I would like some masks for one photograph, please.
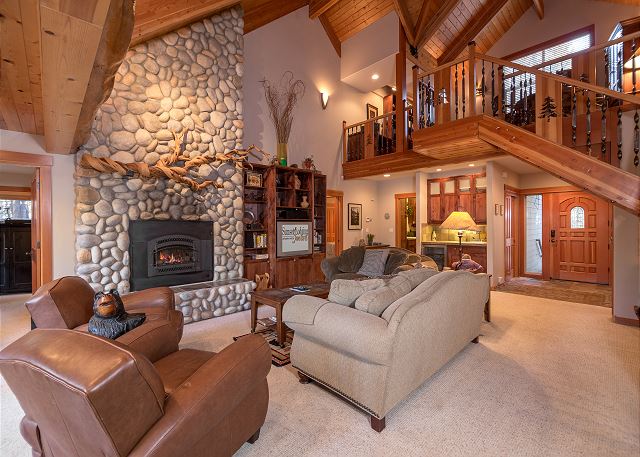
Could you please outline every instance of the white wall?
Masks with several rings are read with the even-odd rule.
[[[395,207],[395,194],[410,193],[416,192],[416,181],[415,174],[408,176],[400,177],[395,179],[389,178],[378,182],[378,187],[377,191],[378,199],[377,212],[376,227],[375,240],[387,244],[394,246],[396,245],[396,235],[395,231],[396,223],[395,216],[396,212]],[[389,219],[384,218],[385,213],[389,213]]]
[[[52,174],[52,226],[53,248],[53,274],[54,278],[61,276],[74,274],[75,257],[74,234],[74,206],[75,196],[73,186],[73,176],[75,168],[74,155],[51,155],[53,159]],[[45,150],[43,137],[12,131],[0,130],[0,150],[36,154],[49,155]]]
[[[640,15],[640,6],[625,5],[602,1],[588,0],[555,0],[544,2],[545,12],[543,21],[539,19],[534,8],[528,9],[525,13],[499,41],[489,50],[488,54],[498,57],[502,57],[575,30],[593,24],[595,25],[595,43],[601,43],[608,39],[616,24],[622,20]]]
[[[530,189],[552,187],[558,187],[571,186],[568,183],[547,173],[540,173],[524,174],[519,176],[519,189]]]
[[[378,211],[375,205],[377,187],[374,181],[360,180],[343,181],[342,176],[342,121],[353,123],[366,119],[366,103],[373,103],[382,113],[382,99],[378,95],[358,91],[340,81],[340,61],[318,20],[311,21],[308,17],[308,8],[304,7],[257,30],[245,35],[245,66],[243,80],[245,113],[244,146],[255,144],[274,154],[277,142],[273,126],[270,120],[260,80],[279,81],[284,71],[289,70],[306,84],[306,93],[297,106],[289,143],[289,163],[301,164],[305,157],[313,155],[317,168],[328,176],[328,188],[344,190],[344,246],[348,247],[360,238],[360,232],[347,230],[347,203],[363,203],[363,217],[377,218]],[[323,111],[320,101],[320,90],[330,93],[327,109]]]

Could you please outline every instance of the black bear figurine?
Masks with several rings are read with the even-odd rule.
[[[88,331],[93,334],[110,339],[115,339],[127,332],[141,325],[146,319],[146,315],[142,313],[128,314],[125,310],[122,300],[119,294],[116,290],[111,290],[107,292],[99,292],[95,294],[93,307],[94,315],[90,318],[88,326]]]

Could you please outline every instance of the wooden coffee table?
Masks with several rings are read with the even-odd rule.
[[[306,295],[323,298],[329,297],[330,284],[325,283],[304,284],[311,289],[307,292],[297,292],[292,290],[288,287],[277,289],[265,289],[252,292],[251,305],[251,332],[254,333],[257,325],[257,310],[259,306],[264,305],[275,308],[276,312],[276,320],[277,340],[279,345],[283,346],[286,340],[286,326],[282,320],[282,311],[284,303],[290,298],[296,295]]]

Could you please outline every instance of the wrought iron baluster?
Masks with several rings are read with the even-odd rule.
[[[467,86],[465,82],[465,67],[463,62],[462,67],[462,91],[461,89],[462,95],[462,117],[465,118],[466,116],[466,103],[465,98],[466,90]]]
[[[591,125],[591,100],[588,91],[582,91],[586,93],[586,131],[587,139],[586,144],[588,153],[590,156],[592,151],[591,132],[592,134]]]
[[[455,116],[456,120],[458,119],[459,115],[459,104],[458,83],[458,64],[456,64],[455,67],[455,76],[454,80],[455,84]]]
[[[606,155],[606,147],[607,125],[607,121],[606,114],[608,106],[608,98],[605,94],[602,99],[601,112],[601,152],[603,160]]]
[[[636,60],[635,56],[636,48],[636,41],[637,40],[633,39],[631,44],[632,76],[632,94],[636,96]]]
[[[622,81],[623,69],[622,50],[623,46],[619,46],[617,57],[616,68],[617,66],[617,90],[621,92],[622,92]]]
[[[429,76],[427,87],[427,98],[428,102],[427,113],[427,127],[431,126],[432,124],[431,116],[432,110],[432,106],[434,105],[433,94],[433,90],[431,86],[431,80]]]
[[[639,128],[640,117],[637,110],[636,111],[634,117],[634,166],[638,167],[640,163],[639,155],[640,149],[640,126]]]
[[[603,50],[605,63],[604,62],[605,74],[605,81],[606,85],[605,87],[609,88],[610,86],[610,78],[609,74],[610,68],[610,62],[608,49],[606,46]]]
[[[534,97],[529,104],[529,111],[528,116],[529,122],[535,122],[535,98],[534,81],[535,77],[531,74],[529,74],[529,95],[533,95]]]
[[[523,110],[523,124],[525,125],[529,123],[528,101],[528,82],[526,76],[527,76],[525,73],[524,78],[524,89]]]
[[[500,66],[501,76],[501,92],[502,96],[501,101],[501,108],[502,116],[505,117],[506,104],[506,88],[504,76],[505,76],[504,70],[504,66]]]
[[[515,84],[514,77],[511,77],[511,87],[510,108],[510,121],[511,123],[515,123],[515,114],[514,116],[515,103],[516,89]]]
[[[493,117],[497,116],[498,110],[498,105],[496,96],[495,91],[495,69],[494,64],[492,61],[491,68],[491,101],[492,115]]]
[[[572,89],[572,144],[574,148],[576,147],[577,137],[577,91],[575,86],[573,86]]]
[[[486,61],[482,60],[481,79],[481,86],[482,106],[482,111],[484,114],[485,110],[485,62]]]
[[[617,156],[619,160],[622,160],[623,155],[622,152],[622,112],[621,105],[620,102],[618,106],[617,117],[618,121],[617,122],[617,127],[616,131],[617,139]]]

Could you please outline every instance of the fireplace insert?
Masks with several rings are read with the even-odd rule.
[[[132,221],[129,228],[130,242],[129,250],[131,269],[130,287],[132,291],[159,286],[167,286],[212,280],[213,276],[212,254],[213,252],[212,235],[213,224],[209,222],[189,221]]]

